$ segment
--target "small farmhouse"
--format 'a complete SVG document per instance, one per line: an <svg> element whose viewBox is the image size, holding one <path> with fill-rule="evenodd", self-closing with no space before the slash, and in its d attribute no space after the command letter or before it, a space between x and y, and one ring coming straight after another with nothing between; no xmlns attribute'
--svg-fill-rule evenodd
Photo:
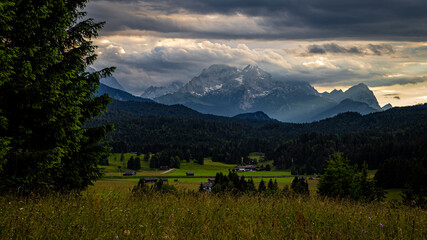
<svg viewBox="0 0 427 240"><path fill-rule="evenodd" d="M186 176L194 176L194 172L186 172Z"/></svg>
<svg viewBox="0 0 427 240"><path fill-rule="evenodd" d="M134 171L125 171L123 175L124 176L135 176L136 174L136 172Z"/></svg>
<svg viewBox="0 0 427 240"><path fill-rule="evenodd" d="M203 190L207 191L211 191L213 186L213 183L212 182L208 182L206 183L202 183L202 186Z"/></svg>
<svg viewBox="0 0 427 240"><path fill-rule="evenodd" d="M259 170L259 167L250 165L246 165L244 166L236 166L235 169L238 173L239 172L255 171Z"/></svg>
<svg viewBox="0 0 427 240"><path fill-rule="evenodd" d="M158 179L156 178L144 178L141 180L145 183L153 183L157 182Z"/></svg>
<svg viewBox="0 0 427 240"><path fill-rule="evenodd" d="M163 170L168 170L169 169L168 166L160 166L160 168L158 169Z"/></svg>

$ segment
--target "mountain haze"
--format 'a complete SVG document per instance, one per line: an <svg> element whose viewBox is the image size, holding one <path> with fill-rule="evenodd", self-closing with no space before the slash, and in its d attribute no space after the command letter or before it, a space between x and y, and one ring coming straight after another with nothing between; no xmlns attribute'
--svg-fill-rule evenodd
<svg viewBox="0 0 427 240"><path fill-rule="evenodd" d="M178 91L180 88L184 86L184 84L179 82L174 82L167 86L158 87L156 86L151 86L144 91L141 95L142 96L140 97L153 99L157 97Z"/></svg>
<svg viewBox="0 0 427 240"><path fill-rule="evenodd" d="M139 97L133 95L129 93L128 92L113 88L101 83L99 86L98 91L95 95L98 96L105 94L109 94L111 98L121 101L127 101L146 102L154 102L153 100Z"/></svg>
<svg viewBox="0 0 427 240"><path fill-rule="evenodd" d="M117 79L112 76L108 76L110 77L101 78L100 81L100 83L112 88L120 90L125 91L124 89ZM96 71L95 69L91 67L87 67L87 69L86 70L91 73L95 72Z"/></svg>

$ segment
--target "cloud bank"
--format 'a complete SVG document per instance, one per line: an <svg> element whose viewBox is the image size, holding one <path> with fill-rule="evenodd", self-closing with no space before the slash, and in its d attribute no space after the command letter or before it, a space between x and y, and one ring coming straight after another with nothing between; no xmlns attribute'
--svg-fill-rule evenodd
<svg viewBox="0 0 427 240"><path fill-rule="evenodd" d="M115 76L128 91L138 94L150 86L165 86L175 81L186 82L212 64L220 63L241 67L254 63L269 72L278 80L293 80L306 81L317 87L332 89L337 86L349 86L363 82L382 91L384 87L394 89L404 86L407 91L417 91L427 84L427 13L427 1L415 0L353 0L349 1L333 0L272 0L266 1L244 0L91 0L87 6L88 17L107 22L99 38L94 40L99 56L94 67L99 68L110 66L117 66ZM400 100L377 92L386 98L402 102L412 94L399 94ZM414 94L421 102L425 93ZM418 88L409 88L410 85Z"/></svg>

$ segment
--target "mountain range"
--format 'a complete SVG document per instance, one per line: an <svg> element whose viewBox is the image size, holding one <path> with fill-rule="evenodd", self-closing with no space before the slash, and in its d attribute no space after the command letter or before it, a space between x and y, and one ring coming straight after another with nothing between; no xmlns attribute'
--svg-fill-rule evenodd
<svg viewBox="0 0 427 240"><path fill-rule="evenodd" d="M374 94L365 84L361 83L350 88L346 91L336 90L320 93L307 82L299 81L285 81L273 79L272 75L257 66L249 65L242 69L225 65L216 64L204 69L200 75L195 77L185 85L176 82L166 87L150 87L145 90L142 98L101 83L98 94L109 93L112 98L122 101L135 101L150 102L153 97L155 102L169 105L180 104L202 113L224 116L266 120L271 118L284 122L293 122L297 123L310 122L332 117L340 113L349 112L356 112L364 115L392 108L389 104L381 108Z"/></svg>
<svg viewBox="0 0 427 240"><path fill-rule="evenodd" d="M242 69L225 65L217 64L203 70L201 74L193 79L177 91L154 99L155 101L165 104L182 104L200 112L226 116L232 116L243 113L262 111L272 118L285 122L309 122L335 116L340 113L352 111L365 114L382 110L372 92L364 83L356 85L344 92L340 90L335 90L330 93L320 93L307 82L297 81L281 81L273 79L271 75L257 66L249 65Z"/></svg>

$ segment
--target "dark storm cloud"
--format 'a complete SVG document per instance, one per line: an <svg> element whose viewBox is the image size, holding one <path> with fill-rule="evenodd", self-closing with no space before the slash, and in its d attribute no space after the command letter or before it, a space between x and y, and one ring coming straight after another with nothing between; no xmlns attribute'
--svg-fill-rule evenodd
<svg viewBox="0 0 427 240"><path fill-rule="evenodd" d="M308 46L306 55L325 54L329 53L330 54L343 54L366 55L376 55L378 56L392 54L395 52L392 46L388 44L382 44L378 45L374 44L369 44L365 46L348 46L350 47L341 46L335 43L328 43L326 44L318 45L316 44Z"/></svg>
<svg viewBox="0 0 427 240"><path fill-rule="evenodd" d="M99 21L106 21L107 23L104 27L102 31L103 33L107 33L111 32L129 30L143 30L159 32L175 32L186 31L172 21L164 19L158 19L154 16L138 15L130 14L128 11L129 7L124 7L120 5L110 5L107 3L103 4L92 4L87 6L86 10L89 14L89 16Z"/></svg>
<svg viewBox="0 0 427 240"><path fill-rule="evenodd" d="M150 0L95 1L88 5L89 16L99 16L107 21L106 31L116 31L126 29L147 30L171 34L175 36L192 37L251 39L255 38L264 39L319 39L332 37L337 38L350 38L380 40L414 40L421 41L427 39L427 13L427 0L353 0L349 1L335 0L272 0L268 1L248 0ZM166 21L157 17L159 13L164 15L177 14L221 14L231 16L241 14L250 17L258 17L257 23L259 27L263 28L264 32L224 32L207 29L202 31L189 27L182 23L178 24L172 20ZM136 9L146 12L145 16L135 16L130 12Z"/></svg>

